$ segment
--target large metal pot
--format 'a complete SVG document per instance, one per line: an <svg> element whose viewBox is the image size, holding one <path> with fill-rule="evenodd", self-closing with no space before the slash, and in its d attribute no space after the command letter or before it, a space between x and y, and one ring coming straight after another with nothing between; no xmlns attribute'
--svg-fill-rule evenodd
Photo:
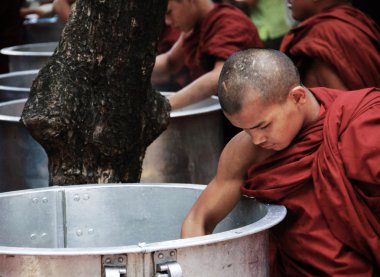
<svg viewBox="0 0 380 277"><path fill-rule="evenodd" d="M25 39L26 43L42 43L46 42L59 41L62 32L65 25L63 22L62 23L56 15L55 17L41 18L33 18L29 17L28 19L24 21Z"/></svg>
<svg viewBox="0 0 380 277"><path fill-rule="evenodd" d="M268 229L277 224L285 217L286 209L282 206L262 204L252 199L243 198L238 205L218 226L214 233L210 235L180 240L180 228L185 216L205 186L182 184L119 184L117 185L98 185L55 187L4 193L0 194L0 276L9 277L31 276L39 277L130 276L134 277L161 276L190 276L199 277L206 276L231 277L268 276Z"/></svg>
<svg viewBox="0 0 380 277"><path fill-rule="evenodd" d="M1 49L0 53L9 57L9 68L10 72L27 70L38 69L42 68L46 63L48 59L53 53L59 42L48 42L46 43L39 43L19 45L5 48Z"/></svg>
<svg viewBox="0 0 380 277"><path fill-rule="evenodd" d="M171 182L207 184L216 172L217 163L223 146L223 140L220 105L215 96L181 110L173 111L168 129L148 147L143 165L142 182L154 182L167 183ZM21 189L44 187L48 186L48 162L46 153L43 149L29 134L23 125L19 122L21 113L26 100L23 99L0 103L0 149L4 149L0 158L0 192Z"/></svg>
<svg viewBox="0 0 380 277"><path fill-rule="evenodd" d="M205 184L209 182L215 174L220 154L224 145L221 109L218 98L213 96L207 99L182 109L172 111L170 117L170 124L167 130L147 148L146 155L143 163L142 182L181 183L194 183Z"/></svg>
<svg viewBox="0 0 380 277"><path fill-rule="evenodd" d="M30 88L34 79L35 79L39 71L40 70L29 70L25 71L20 71L3 74L0 74L0 102L8 101L18 99L26 98L29 96Z"/></svg>
<svg viewBox="0 0 380 277"><path fill-rule="evenodd" d="M0 147L1 151L0 160L0 192L23 189L44 187L48 186L48 161L47 156L43 148L31 137L29 133L19 121L22 110L26 100L24 99L0 103Z"/></svg>

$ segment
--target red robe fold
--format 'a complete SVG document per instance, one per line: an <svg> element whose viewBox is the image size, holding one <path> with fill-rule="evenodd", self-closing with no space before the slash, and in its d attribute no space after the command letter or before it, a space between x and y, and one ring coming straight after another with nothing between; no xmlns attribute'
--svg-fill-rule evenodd
<svg viewBox="0 0 380 277"><path fill-rule="evenodd" d="M338 5L307 19L289 31L283 40L281 45L280 50L289 56L297 66L302 76L311 59L317 58L334 68L341 79L348 89L352 90L375 86L380 88L380 32L379 28L374 21L359 10L349 5Z"/></svg>
<svg viewBox="0 0 380 277"><path fill-rule="evenodd" d="M232 54L237 51L252 48L262 48L263 45L260 39L256 28L250 19L242 12L238 9L228 5L215 5L214 9L208 14L206 18L187 35L184 41L183 47L185 59L185 64L188 69L193 80L198 78L213 69L216 60L226 60Z"/></svg>
<svg viewBox="0 0 380 277"><path fill-rule="evenodd" d="M166 24L165 24L162 31L160 38L159 44L158 45L157 54L160 54L165 53L171 49L171 48L178 39L181 33L179 30L175 29L170 26Z"/></svg>
<svg viewBox="0 0 380 277"><path fill-rule="evenodd" d="M277 249L275 264L271 267L276 268L278 276L372 276L380 273L380 89L364 89L357 91L345 92L324 88L316 88L312 91L325 110L316 122L302 130L289 147L260 163L252 166L249 170L245 187L241 187L244 194L255 197L261 201L285 205L289 211L283 222L271 229Z"/></svg>

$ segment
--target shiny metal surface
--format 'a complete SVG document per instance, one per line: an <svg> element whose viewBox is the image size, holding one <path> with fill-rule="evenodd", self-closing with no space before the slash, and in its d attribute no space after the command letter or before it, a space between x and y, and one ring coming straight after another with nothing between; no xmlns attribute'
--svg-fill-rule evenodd
<svg viewBox="0 0 380 277"><path fill-rule="evenodd" d="M141 182L178 183L195 183L204 184L209 182L216 171L217 164L223 145L220 104L215 96L181 110L173 111L171 115L171 121L167 130L148 147L144 161ZM29 134L23 125L19 122L25 99L0 103L0 149L5 149L0 158L0 192L21 189L44 187L48 186L48 179L47 156L43 149Z"/></svg>
<svg viewBox="0 0 380 277"><path fill-rule="evenodd" d="M59 42L47 42L45 43L36 43L20 45L4 48L0 50L0 53L9 57L9 68L10 72L38 69L42 68L53 53Z"/></svg>
<svg viewBox="0 0 380 277"><path fill-rule="evenodd" d="M0 147L1 151L0 160L0 192L32 188L44 187L48 186L48 170L47 166L48 162L47 156L44 150L30 135L23 125L19 122L21 113L25 103L25 99L0 103Z"/></svg>
<svg viewBox="0 0 380 277"><path fill-rule="evenodd" d="M39 70L27 70L25 71L20 71L3 74L0 74L0 102L3 102L18 99L26 98L28 97L33 80L35 79L37 75Z"/></svg>
<svg viewBox="0 0 380 277"><path fill-rule="evenodd" d="M223 147L223 136L221 110L217 97L211 97L200 102L186 107L182 109L172 111L169 128L164 132L148 147L143 164L143 170L141 182L151 182L170 183L174 182L189 183L196 183L205 184L209 182L215 174L219 157Z"/></svg>
<svg viewBox="0 0 380 277"><path fill-rule="evenodd" d="M175 250L177 260L169 262L173 270L179 270L179 265L184 276L240 276L268 276L267 235L268 229L277 224L285 217L286 209L282 206L262 204L252 199L242 198L238 205L218 226L214 233L206 236L183 239L179 237L181 224L188 211L206 186L183 184L113 184L108 185L88 185L44 188L4 193L0 193L0 276L12 277L17 276L102 276L101 270L105 255L126 255L127 265L127 276L152 276L156 273L153 258L157 251Z"/></svg>

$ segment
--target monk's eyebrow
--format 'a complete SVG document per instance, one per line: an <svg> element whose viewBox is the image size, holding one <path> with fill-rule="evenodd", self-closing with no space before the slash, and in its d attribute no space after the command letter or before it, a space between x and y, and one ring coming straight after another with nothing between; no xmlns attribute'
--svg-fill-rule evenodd
<svg viewBox="0 0 380 277"><path fill-rule="evenodd" d="M256 125L249 128L249 129L253 129L262 127L265 123L265 121L262 121Z"/></svg>

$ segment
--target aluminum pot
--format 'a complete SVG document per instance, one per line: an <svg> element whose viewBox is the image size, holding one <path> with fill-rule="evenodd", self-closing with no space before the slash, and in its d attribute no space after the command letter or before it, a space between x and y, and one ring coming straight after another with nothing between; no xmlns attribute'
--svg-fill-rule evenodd
<svg viewBox="0 0 380 277"><path fill-rule="evenodd" d="M26 70L39 69L43 67L46 63L48 59L53 53L59 42L47 42L45 43L40 43L26 44L9 47L1 49L0 53L8 56L9 60L9 68L10 72L21 71Z"/></svg>
<svg viewBox="0 0 380 277"><path fill-rule="evenodd" d="M209 183L216 172L219 157L224 145L221 109L218 98L214 96L182 109L171 111L169 127L147 149L145 158L143 162L142 182L179 183L199 183L204 184ZM162 93L168 95L171 93Z"/></svg>
<svg viewBox="0 0 380 277"><path fill-rule="evenodd" d="M223 136L219 101L215 96L181 110L173 111L168 129L148 147L143 164L142 182L178 183L196 183L205 184L209 182L216 171L218 159L223 147ZM0 103L0 149L4 149L0 158L0 192L48 186L48 161L46 153L40 145L32 138L24 127L19 121L22 110L26 100L21 99L7 102Z"/></svg>
<svg viewBox="0 0 380 277"><path fill-rule="evenodd" d="M167 276L177 277L184 276L227 276L249 277L254 276L268 276L268 229L280 222L286 216L286 209L282 206L262 204L253 199L243 198L235 208L217 227L214 233L210 235L185 239L180 239L180 228L185 216L204 188L200 185L178 184L113 184L109 185L88 185L46 188L4 193L0 193L0 276L12 277L27 276L37 277L98 276L122 276L126 277Z"/></svg>
<svg viewBox="0 0 380 277"><path fill-rule="evenodd" d="M46 153L42 147L31 137L29 133L19 121L22 110L26 100L24 99L0 103L0 147L1 151L0 160L0 192L32 188L44 187L48 186L48 161Z"/></svg>
<svg viewBox="0 0 380 277"><path fill-rule="evenodd" d="M30 88L34 79L35 79L39 71L40 70L29 70L25 71L20 71L3 74L0 74L0 102L8 101L18 99L26 98L29 96Z"/></svg>
<svg viewBox="0 0 380 277"><path fill-rule="evenodd" d="M46 42L59 41L62 32L65 25L63 22L61 22L57 16L52 17L42 18L32 18L30 17L23 23L25 31L25 39L26 43L42 43Z"/></svg>

